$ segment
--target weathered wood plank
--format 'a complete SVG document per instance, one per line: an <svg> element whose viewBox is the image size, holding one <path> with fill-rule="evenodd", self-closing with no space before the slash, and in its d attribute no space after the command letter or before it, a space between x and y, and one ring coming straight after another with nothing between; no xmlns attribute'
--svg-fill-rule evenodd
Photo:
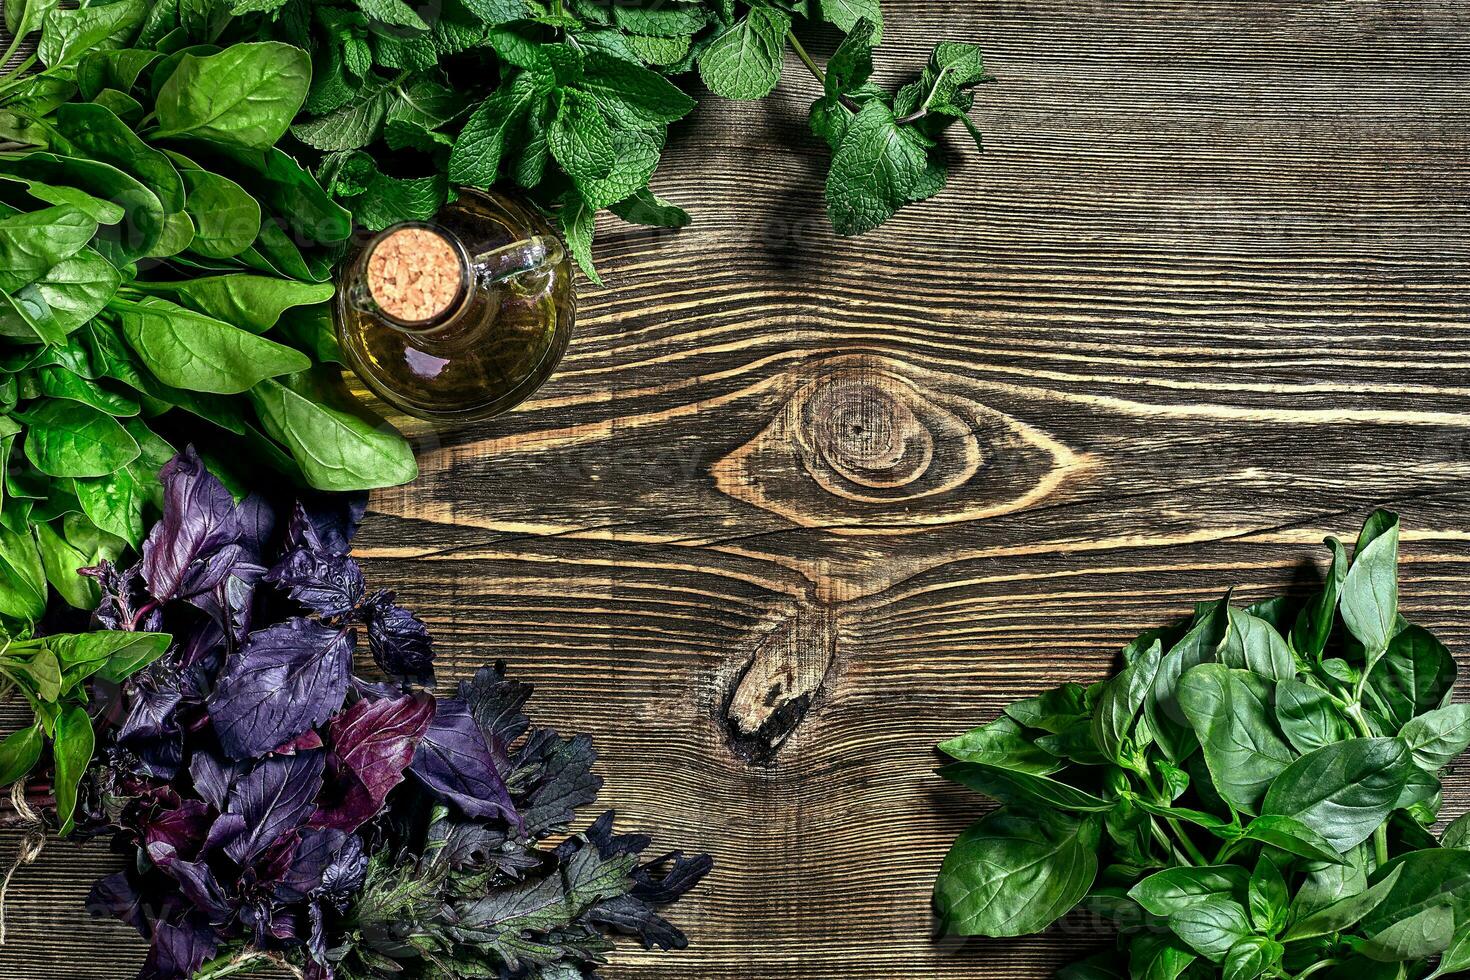
<svg viewBox="0 0 1470 980"><path fill-rule="evenodd" d="M1405 513L1405 610L1469 652L1470 383L1470 205L1470 7L1448 0L1389 3L1019 0L983 5L891 0L881 79L891 83L938 38L980 38L1000 83L982 94L986 156L960 151L952 188L868 237L836 239L822 218L820 149L801 127L809 83L793 74L778 100L748 105L706 103L676 136L659 190L695 211L697 225L675 235L604 225L599 254L610 288L584 292L578 335L560 373L529 405L500 421L422 437L424 479L378 496L361 544L371 575L417 606L434 628L451 676L498 656L541 689L533 703L541 719L598 735L609 804L671 846L712 850L718 871L678 912L695 945L680 956L624 955L606 973L617 980L1039 977L1100 938L1096 924L1071 920L1060 935L999 943L934 943L926 897L945 847L981 806L932 777L932 744L1061 679L1101 677L1127 637L1235 584L1246 598L1306 583L1323 533L1349 534L1375 504ZM0 971L20 979L127 977L141 953L119 926L85 921L79 898L114 859L58 845L12 887L12 945L0 951ZM1462 779L1450 787L1452 815L1470 805Z"/></svg>

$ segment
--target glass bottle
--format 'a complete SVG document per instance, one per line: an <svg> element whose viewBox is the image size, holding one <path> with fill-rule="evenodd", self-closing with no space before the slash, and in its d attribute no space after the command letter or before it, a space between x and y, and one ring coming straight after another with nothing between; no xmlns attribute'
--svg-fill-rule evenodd
<svg viewBox="0 0 1470 980"><path fill-rule="evenodd" d="M509 409L535 391L553 372L569 341L575 312L572 265L555 231L542 215L504 195L460 188L457 198L429 221L400 223L377 234L343 264L335 303L338 339L349 366L381 397L409 415L439 421L484 419Z"/></svg>

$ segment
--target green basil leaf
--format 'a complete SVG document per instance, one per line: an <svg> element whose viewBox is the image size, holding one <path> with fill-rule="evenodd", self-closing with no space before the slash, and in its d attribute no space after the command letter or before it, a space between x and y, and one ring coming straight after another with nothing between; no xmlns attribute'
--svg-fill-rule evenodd
<svg viewBox="0 0 1470 980"><path fill-rule="evenodd" d="M1130 764L1124 757L1124 747L1153 686L1163 656L1161 643L1156 639L1145 651L1133 660L1114 678L1107 683L1094 709L1092 720L1092 736L1103 754L1119 764Z"/></svg>
<svg viewBox="0 0 1470 980"><path fill-rule="evenodd" d="M1266 790L1297 756L1276 731L1272 719L1272 683L1247 670L1233 670L1221 664L1202 664L1183 674L1176 691L1179 703L1199 738L1211 776L1218 792L1234 809L1254 813Z"/></svg>
<svg viewBox="0 0 1470 980"><path fill-rule="evenodd" d="M1380 510L1370 518L1359 541L1344 581L1341 602L1341 614L1348 629L1363 645L1370 656L1370 663L1386 650L1397 629L1398 605L1398 587L1397 576L1399 527L1398 518Z"/></svg>
<svg viewBox="0 0 1470 980"><path fill-rule="evenodd" d="M1348 930L1382 903L1396 884L1403 870L1401 866L1395 868L1385 877L1370 888L1359 893L1350 895L1293 923L1282 938L1287 942L1328 935Z"/></svg>
<svg viewBox="0 0 1470 980"><path fill-rule="evenodd" d="M1236 943L1230 950L1226 958L1221 980L1256 980L1279 962L1284 952L1282 945L1266 937L1248 936Z"/></svg>
<svg viewBox="0 0 1470 980"><path fill-rule="evenodd" d="M1402 741L1390 738L1358 738L1330 744L1297 759L1279 775L1266 794L1262 813L1289 816L1321 834L1340 854L1368 837L1385 821L1395 807L1412 765L1409 749Z"/></svg>
<svg viewBox="0 0 1470 980"><path fill-rule="evenodd" d="M937 772L940 776L988 796L1004 804L1022 803L1037 807L1047 807L1078 812L1103 812L1113 808L1113 803L1060 781L1016 769L976 762L958 762L943 767Z"/></svg>
<svg viewBox="0 0 1470 980"><path fill-rule="evenodd" d="M1169 928L1182 940L1212 962L1223 963L1232 947L1252 933L1245 908L1238 902L1221 896L1205 897L1169 916Z"/></svg>
<svg viewBox="0 0 1470 980"><path fill-rule="evenodd" d="M92 757L95 745L95 737L90 719L85 710L77 705L63 710L57 718L53 748L55 767L55 793L58 818L61 822L60 836L69 836L73 828L79 783Z"/></svg>
<svg viewBox="0 0 1470 980"><path fill-rule="evenodd" d="M1325 745L1351 737L1351 728L1339 711L1331 695L1314 685L1295 679L1285 679L1277 682L1275 696L1275 716L1280 729L1298 752L1305 754Z"/></svg>
<svg viewBox="0 0 1470 980"><path fill-rule="evenodd" d="M1020 726L1010 717L1002 716L993 722L938 745L940 751L961 762L982 763L1039 775L1049 775L1063 768L1062 760L1038 747L1025 736Z"/></svg>
<svg viewBox="0 0 1470 980"><path fill-rule="evenodd" d="M1427 712L1412 719L1400 730L1399 737L1409 746L1416 764L1426 771L1436 772L1449 764L1470 746L1470 704L1455 704Z"/></svg>
<svg viewBox="0 0 1470 980"><path fill-rule="evenodd" d="M1017 936L1040 931L1080 903L1096 878L1099 829L1096 819L1071 819L1051 813L1014 812L1004 808L984 818L959 837L946 858L934 890L936 908L950 931L963 935Z"/></svg>
<svg viewBox="0 0 1470 980"><path fill-rule="evenodd" d="M1238 840L1259 842L1311 860L1342 863L1344 858L1335 843L1316 830L1294 817L1268 813L1255 818L1241 831Z"/></svg>
<svg viewBox="0 0 1470 980"><path fill-rule="evenodd" d="M1243 899L1247 892L1249 876L1245 869L1235 865L1215 865L1209 866L1167 868L1149 875L1129 890L1128 896L1153 915L1165 917L1192 906L1204 898Z"/></svg>

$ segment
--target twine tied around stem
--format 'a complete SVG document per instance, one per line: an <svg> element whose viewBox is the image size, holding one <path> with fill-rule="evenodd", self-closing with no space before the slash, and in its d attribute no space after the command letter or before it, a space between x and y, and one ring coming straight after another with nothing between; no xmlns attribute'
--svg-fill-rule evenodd
<svg viewBox="0 0 1470 980"><path fill-rule="evenodd" d="M35 862L43 851L46 840L45 824L39 814L32 809L25 798L25 784L23 779L13 784L10 801L12 806L27 828L15 858L0 884L0 947L6 944L6 914L8 889L16 871Z"/></svg>

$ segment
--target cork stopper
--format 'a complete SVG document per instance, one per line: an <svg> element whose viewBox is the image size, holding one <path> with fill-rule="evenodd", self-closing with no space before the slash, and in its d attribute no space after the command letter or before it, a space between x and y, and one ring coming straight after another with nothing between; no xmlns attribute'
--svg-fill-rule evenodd
<svg viewBox="0 0 1470 980"><path fill-rule="evenodd" d="M435 319L449 310L459 296L463 274L460 256L445 236L433 230L420 227L405 227L389 233L374 247L367 264L367 285L373 300L384 314L403 323L421 323Z"/></svg>

